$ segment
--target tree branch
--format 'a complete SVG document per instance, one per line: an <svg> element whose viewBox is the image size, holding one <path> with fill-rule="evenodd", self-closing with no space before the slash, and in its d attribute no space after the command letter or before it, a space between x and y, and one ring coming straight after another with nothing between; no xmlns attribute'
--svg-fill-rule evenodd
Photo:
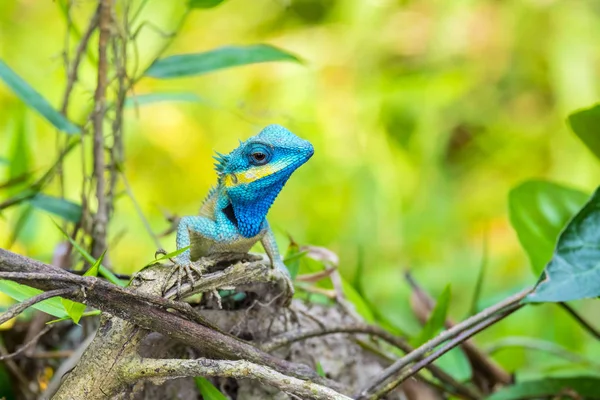
<svg viewBox="0 0 600 400"><path fill-rule="evenodd" d="M342 392L344 387L338 383L321 377L309 367L279 359L239 339L188 320L180 315L169 312L163 308L178 307L177 303L149 293L161 293L164 280L170 272L170 268L158 265L143 269L132 282L130 288L121 288L92 276L82 277L70 274L58 268L16 254L0 248L0 278L15 280L43 290L85 288L64 297L79 301L130 322L144 329L158 332L215 357L229 359L244 359L251 362L267 366L283 374L305 380L309 380ZM225 269L235 272L250 266L255 270L261 265L266 275L270 274L272 269L265 263L240 263ZM141 293L142 288L147 292ZM163 307L156 307L160 303Z"/></svg>
<svg viewBox="0 0 600 400"><path fill-rule="evenodd" d="M284 375L268 367L263 366L244 360L215 360L203 358L192 360L166 359L144 359L137 356L125 363L125 370L121 372L123 378L132 383L138 380L160 378L159 381L184 377L202 376L207 377L223 377L239 379L249 379L256 380L263 384L274 387L284 392L292 394L304 399L327 400L350 400L351 398L341 394L327 387L308 381L302 380Z"/></svg>

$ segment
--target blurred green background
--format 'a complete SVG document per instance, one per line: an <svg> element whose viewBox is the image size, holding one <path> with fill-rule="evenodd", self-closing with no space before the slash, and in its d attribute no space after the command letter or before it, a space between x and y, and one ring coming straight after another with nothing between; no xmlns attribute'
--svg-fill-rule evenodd
<svg viewBox="0 0 600 400"><path fill-rule="evenodd" d="M600 2L589 0L403 0L350 1L346 0L231 0L212 10L192 12L166 54L197 52L229 44L270 43L300 56L305 64L271 63L234 68L203 76L173 80L141 79L135 94L191 91L202 98L202 102L163 102L127 110L125 172L139 205L155 233L168 228L162 210L181 215L195 214L216 176L212 168L214 150L225 153L269 123L280 123L315 145L315 156L292 177L270 211L269 218L283 252L288 244L287 233L298 243L325 246L339 254L342 276L352 280L362 262L361 284L365 295L387 318L411 334L418 331L403 273L407 268L436 297L448 283L452 285L451 317L457 320L467 316L482 259L487 265L481 305L489 304L536 281L507 218L507 194L512 187L529 178L546 178L589 192L598 185L600 166L564 123L569 113L600 100ZM65 23L59 2L23 0L0 2L0 57L58 108L67 82L61 54L65 46ZM21 169L42 172L56 159L56 129L24 106L5 85L0 85L0 157L11 160L18 154L19 166L0 165L0 183ZM482 346L506 336L530 336L552 341L596 360L600 355L600 346L554 304L528 307L476 337ZM121 196L110 229L112 263L119 272L132 273L152 259L156 248L128 196ZM35 211L10 249L47 262L61 236L46 213ZM519 369L521 374L558 373L569 363L558 358L517 348L498 352L496 359L511 371ZM166 33L174 29L183 11L184 2L150 0L138 22L149 21ZM86 57L70 110L70 118L79 123L90 109L96 73ZM137 37L140 69L147 65L166 40L158 31L146 26ZM66 160L66 196L79 203L81 154L74 152ZM0 218L0 246L5 247L23 212L22 208L12 208ZM76 2L73 11L75 24L80 30L86 25L94 2ZM594 303L582 301L573 305L594 323L600 319L600 312ZM163 248L175 250L174 235L160 239ZM45 193L56 194L57 186L52 184Z"/></svg>

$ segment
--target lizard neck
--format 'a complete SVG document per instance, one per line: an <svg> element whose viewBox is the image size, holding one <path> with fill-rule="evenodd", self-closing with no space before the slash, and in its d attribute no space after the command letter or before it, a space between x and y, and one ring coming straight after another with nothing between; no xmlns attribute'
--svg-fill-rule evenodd
<svg viewBox="0 0 600 400"><path fill-rule="evenodd" d="M245 201L249 196L239 195L241 194L233 192L228 193L229 200L233 211L234 220L241 235L248 238L258 235L263 227L266 216L275 199L283 187L285 182L275 182L271 185L262 188L259 196L252 196L252 201Z"/></svg>

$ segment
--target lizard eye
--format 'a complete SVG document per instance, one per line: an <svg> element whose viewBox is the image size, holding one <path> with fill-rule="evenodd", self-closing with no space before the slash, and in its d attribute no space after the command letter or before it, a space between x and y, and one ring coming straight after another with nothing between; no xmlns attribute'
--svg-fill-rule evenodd
<svg viewBox="0 0 600 400"><path fill-rule="evenodd" d="M250 164L257 166L264 165L270 161L271 156L270 152L265 149L261 148L255 148L249 155L249 160Z"/></svg>

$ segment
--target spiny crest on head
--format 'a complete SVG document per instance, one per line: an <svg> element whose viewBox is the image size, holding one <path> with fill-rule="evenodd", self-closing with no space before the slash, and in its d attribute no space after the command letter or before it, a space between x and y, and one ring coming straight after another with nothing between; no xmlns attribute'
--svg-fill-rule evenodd
<svg viewBox="0 0 600 400"><path fill-rule="evenodd" d="M215 151L216 155L212 157L217 161L214 165L218 175L220 176L223 174L226 167L230 159L229 155L226 155Z"/></svg>

